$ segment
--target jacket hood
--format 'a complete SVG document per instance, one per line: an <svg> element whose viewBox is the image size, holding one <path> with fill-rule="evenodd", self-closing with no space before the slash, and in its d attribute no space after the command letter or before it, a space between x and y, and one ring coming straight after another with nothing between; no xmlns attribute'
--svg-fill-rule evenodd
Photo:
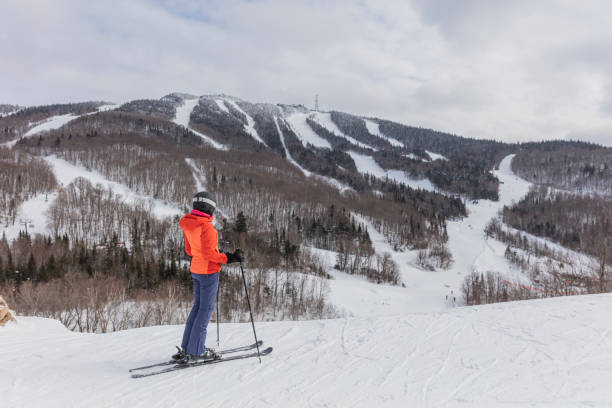
<svg viewBox="0 0 612 408"><path fill-rule="evenodd" d="M203 217L197 216L190 214L185 214L180 220L179 224L182 230L192 230L198 227L203 224L212 222L213 217Z"/></svg>

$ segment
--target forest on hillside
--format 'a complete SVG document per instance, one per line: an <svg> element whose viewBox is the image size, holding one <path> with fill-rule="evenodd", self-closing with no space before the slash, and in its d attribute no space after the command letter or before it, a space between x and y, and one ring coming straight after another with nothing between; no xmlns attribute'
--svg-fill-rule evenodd
<svg viewBox="0 0 612 408"><path fill-rule="evenodd" d="M60 318L74 330L99 331L180 321L189 297L190 277L178 218L190 208L192 194L200 187L216 194L220 207L216 215L222 251L244 248L248 261L247 273L259 319L292 319L332 317L337 313L327 301L328 278L316 250L335 251L337 269L382 284L401 285L397 266L388 254L374 252L369 227L381 232L396 251L419 250L417 264L426 271L448 268L453 258L446 245L446 222L467 216L465 200L498 199L499 180L491 172L506 154L516 153L512 168L526 179L573 191L610 191L610 149L573 142L551 142L516 145L462 137L373 118L367 119L341 112L309 112L304 107L247 102L224 96L202 96L191 113L188 128L172 121L186 94L170 94L158 100L134 100L109 111L99 111L102 101L25 108L0 119L0 141L17 142L13 147L0 147L0 206L3 226L15 225L20 204L46 193L56 197L48 209L46 234L24 234L0 241L0 286L18 308L26 313ZM504 210L503 223L597 257L596 242L608 202L551 191L535 191L513 207ZM47 158L57 158L93 172L149 199L130 201L103 186L78 177L66 186L58 182ZM348 152L371 156L384 170L403 170L409 178L426 179L446 194L411 188L394 180L361 173ZM230 268L221 283L220 309L224 320L244 321L246 308L237 270ZM524 251L546 252L494 226L487 232L508 244L507 259L522 268ZM307 143L286 117L294 112L307 113L304 124L332 147L323 148ZM24 137L31 127L61 114L75 117L59 128ZM152 199L177 210L174 216L156 214ZM107 306L129 302L152 306L129 311L117 306L115 315ZM227 146L230 150L214 150L191 128ZM71 306L64 311L49 293L58 294ZM172 310L165 321L161 310ZM592 209L595 218L584 215ZM370 132L378 125L379 135Z"/></svg>
<svg viewBox="0 0 612 408"><path fill-rule="evenodd" d="M247 254L249 279L257 317L264 319L289 319L330 317L336 313L326 300L327 275L309 248L338 251L337 268L351 274L359 274L374 282L400 284L397 267L388 255L374 253L366 226L354 219L353 214L362 214L381 230L396 248L424 248L433 236L443 244L445 220L466 214L461 200L423 191L415 191L396 183L353 173L351 177L358 190L341 192L323 180L308 178L270 148L263 151L216 151L205 147L199 138L186 129L164 120L159 114L143 112L140 101L119 110L82 116L56 130L21 140L13 149L2 149L2 165L11 170L3 181L4 197L17 208L18 204L43 192L55 192L58 196L48 210L48 235L23 234L14 240L3 239L0 243L0 280L12 303L27 313L62 318L69 328L87 331L112 330L131 325L159 323L159 319L139 314L142 310L135 310L136 315L111 316L105 305L122 300L140 300L173 309L177 320L189 294L188 259L176 217L157 217L149 203L128 203L112 191L78 178L68 185L58 185L49 166L41 157L52 155L126 185L130 190L170 204L183 211L189 209L191 196L199 183L219 197L218 219L221 249L229 251L240 245ZM221 284L220 309L225 320L244 320L246 307L238 274L230 269ZM71 313L61 310L49 291L64 297ZM89 297L72 289L82 288L96 296ZM28 171L39 167L38 174ZM368 192L373 188L381 193Z"/></svg>
<svg viewBox="0 0 612 408"><path fill-rule="evenodd" d="M486 228L486 234L506 244L504 256L521 274L529 284L518 284L510 282L498 272L490 271L486 275L473 273L465 279L463 291L467 304L476 304L545 297L612 292L612 199L602 195L560 191L554 188L541 185L532 188L526 196L511 206L504 207L499 217L493 218Z"/></svg>
<svg viewBox="0 0 612 408"><path fill-rule="evenodd" d="M528 143L522 144L520 150L513 161L512 166L513 170L522 177L534 183L548 185L564 190L577 191L581 193L593 193L612 196L612 148L607 148L583 142L553 142Z"/></svg>

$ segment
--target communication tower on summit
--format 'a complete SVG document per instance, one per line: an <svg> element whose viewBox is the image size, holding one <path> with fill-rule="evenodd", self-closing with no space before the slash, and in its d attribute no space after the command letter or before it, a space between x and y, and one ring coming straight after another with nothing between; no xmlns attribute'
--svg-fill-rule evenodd
<svg viewBox="0 0 612 408"><path fill-rule="evenodd" d="M318 95L319 94L315 94L315 111L319 111Z"/></svg>

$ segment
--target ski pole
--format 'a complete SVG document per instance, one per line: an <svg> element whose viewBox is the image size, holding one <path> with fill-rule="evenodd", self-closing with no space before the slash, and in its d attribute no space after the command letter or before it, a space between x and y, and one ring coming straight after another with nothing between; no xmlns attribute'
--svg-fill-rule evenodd
<svg viewBox="0 0 612 408"><path fill-rule="evenodd" d="M248 292L244 270L242 264L242 262L240 262L240 267L243 279L244 286L248 305L249 309L250 317L252 325L255 341L257 348L258 358L261 365L260 351L254 323L253 318Z"/></svg>
<svg viewBox="0 0 612 408"><path fill-rule="evenodd" d="M220 345L219 326L219 289L217 290L216 299L216 311L217 339L217 347L221 346Z"/></svg>

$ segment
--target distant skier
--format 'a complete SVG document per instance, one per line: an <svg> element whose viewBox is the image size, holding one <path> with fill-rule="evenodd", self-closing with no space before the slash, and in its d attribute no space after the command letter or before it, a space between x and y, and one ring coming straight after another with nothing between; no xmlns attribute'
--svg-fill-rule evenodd
<svg viewBox="0 0 612 408"><path fill-rule="evenodd" d="M200 360L212 360L220 357L213 349L205 348L206 331L214 306L219 280L219 273L222 264L237 262L242 262L244 258L242 250L237 249L232 253L221 253L218 249L218 234L213 225L213 215L216 208L216 200L212 194L205 192L198 192L193 199L193 210L180 219L180 226L184 233L185 241L185 248L188 255L192 257L190 269L193 283L194 295L194 303L186 323L181 348L172 358L180 363L187 363Z"/></svg>

